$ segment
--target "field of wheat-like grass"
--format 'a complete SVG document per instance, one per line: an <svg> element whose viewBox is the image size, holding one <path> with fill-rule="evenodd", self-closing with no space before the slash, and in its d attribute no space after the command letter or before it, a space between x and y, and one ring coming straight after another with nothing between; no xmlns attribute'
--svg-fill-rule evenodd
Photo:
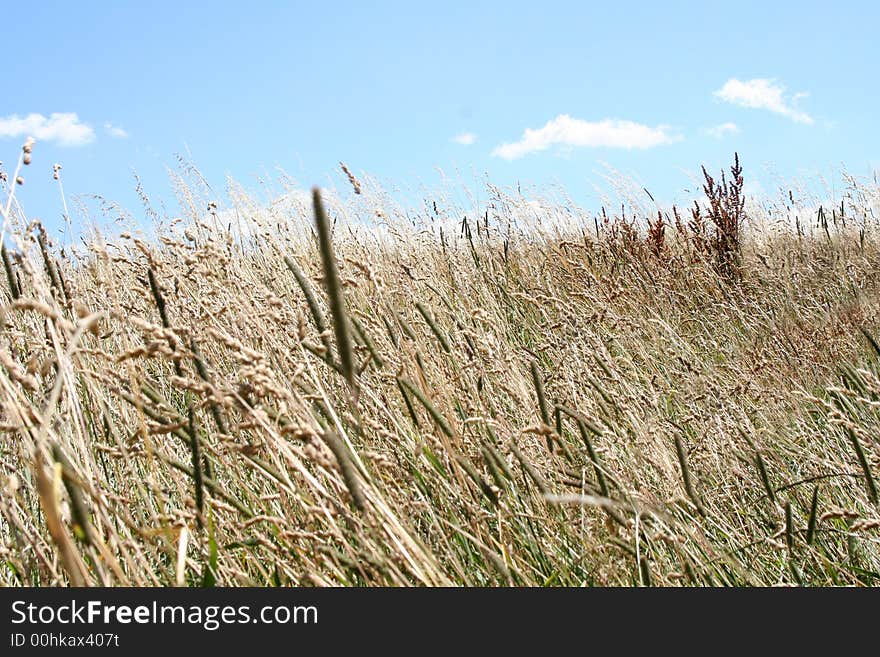
<svg viewBox="0 0 880 657"><path fill-rule="evenodd" d="M587 213L568 205L532 202L493 188L479 211L429 199L420 217L396 211L358 183L350 201L284 196L276 203L258 203L234 188L220 199L195 184L178 186L184 215L140 233L89 233L63 245L13 202L7 204L0 295L0 583L6 585L261 585L876 585L880 576L880 513L876 479L880 474L880 284L880 187L868 181L854 186L843 204L779 221L778 207L745 200L737 164L723 179L707 176L703 195L691 209Z"/></svg>

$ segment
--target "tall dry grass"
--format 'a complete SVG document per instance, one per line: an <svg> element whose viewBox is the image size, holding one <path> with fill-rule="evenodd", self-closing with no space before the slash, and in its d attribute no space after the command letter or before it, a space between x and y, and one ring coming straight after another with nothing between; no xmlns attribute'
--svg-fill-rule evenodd
<svg viewBox="0 0 880 657"><path fill-rule="evenodd" d="M875 478L880 475L880 349L877 344L880 240L874 215L880 196L876 183L858 183L845 204L780 224L773 206L745 205L735 171L730 181L707 181L707 199L695 210L592 216L568 205L537 204L493 188L478 212L429 199L422 217L398 212L381 193L358 183L357 197L324 211L289 194L263 206L235 188L222 200L196 183L178 185L184 218L158 225L154 236L90 234L79 247L58 245L13 202L7 206L0 346L0 560L0 582L9 585L831 585L873 585L880 576L880 519Z"/></svg>

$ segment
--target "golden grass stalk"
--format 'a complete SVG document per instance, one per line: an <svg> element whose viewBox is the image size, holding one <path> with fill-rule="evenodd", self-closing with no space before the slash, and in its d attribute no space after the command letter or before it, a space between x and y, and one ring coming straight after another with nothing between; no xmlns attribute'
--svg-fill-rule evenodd
<svg viewBox="0 0 880 657"><path fill-rule="evenodd" d="M81 587L86 585L86 567L71 541L64 528L60 508L60 488L62 476L61 470L62 466L56 463L48 468L37 460L34 464L36 487L47 529L58 550L59 556L72 586Z"/></svg>
<svg viewBox="0 0 880 657"><path fill-rule="evenodd" d="M74 534L87 545L91 545L93 541L93 530L86 504L80 488L80 484L71 464L55 442L52 446L52 454L55 462L59 464L63 483L67 492L70 503Z"/></svg>

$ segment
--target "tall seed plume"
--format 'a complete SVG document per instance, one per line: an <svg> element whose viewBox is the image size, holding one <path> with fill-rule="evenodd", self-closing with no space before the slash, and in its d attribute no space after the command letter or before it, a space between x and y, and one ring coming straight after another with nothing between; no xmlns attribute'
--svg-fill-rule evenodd
<svg viewBox="0 0 880 657"><path fill-rule="evenodd" d="M550 425L550 420L548 408L543 387L543 383L537 363L533 360L530 365L531 373L532 378L538 400L541 419L545 425Z"/></svg>
<svg viewBox="0 0 880 657"><path fill-rule="evenodd" d="M327 357L332 359L331 352L332 354L331 344L327 333L328 329L326 320L307 278L295 260L289 256L284 256L285 263L294 276L305 297L315 325L321 336L322 341L327 351Z"/></svg>
<svg viewBox="0 0 880 657"><path fill-rule="evenodd" d="M416 302L416 308L423 317L440 344L443 350L447 353L451 353L451 348L447 338L427 309L421 302Z"/></svg>
<svg viewBox="0 0 880 657"><path fill-rule="evenodd" d="M347 381L352 394L356 394L357 386L355 378L355 367L348 321L338 269L333 249L330 226L321 198L319 189L315 187L312 191L316 225L318 235L319 247L322 259L324 275L324 284L328 295L333 321L339 359L343 375Z"/></svg>
<svg viewBox="0 0 880 657"><path fill-rule="evenodd" d="M685 489L689 497L696 507L700 515L706 516L704 507L693 486L693 482L687 460L686 450L680 437L676 434L675 439L676 450L680 465Z"/></svg>
<svg viewBox="0 0 880 657"><path fill-rule="evenodd" d="M817 484L813 489L810 513L806 537L806 542L808 545L812 545L815 533L817 518L819 495L819 487Z"/></svg>
<svg viewBox="0 0 880 657"><path fill-rule="evenodd" d="M191 460L195 490L195 498L197 511L196 518L199 529L203 529L204 497L204 490L203 473L201 467L201 455L200 442L197 429L194 409L190 406L188 410L188 428L190 440Z"/></svg>
<svg viewBox="0 0 880 657"><path fill-rule="evenodd" d="M543 387L543 381L537 363L533 360L530 364L531 374L536 393L538 400L541 419L543 425L550 427L550 417L547 403ZM551 435L549 432L546 437L547 445L549 451L553 452L553 444Z"/></svg>
<svg viewBox="0 0 880 657"><path fill-rule="evenodd" d="M604 497L608 497L609 493L608 486L603 473L601 464L593 447L588 426L585 422L578 418L577 422L581 437L588 451L590 459L593 464L595 473L600 491Z"/></svg>
<svg viewBox="0 0 880 657"><path fill-rule="evenodd" d="M355 194L358 195L362 194L362 191L360 183L344 162L340 162L340 165L343 171L346 175L353 188Z"/></svg>
<svg viewBox="0 0 880 657"><path fill-rule="evenodd" d="M10 289L10 293L13 300L17 299L22 295L16 278L11 259L4 243L1 248L3 264Z"/></svg>
<svg viewBox="0 0 880 657"><path fill-rule="evenodd" d="M790 501L786 501L785 510L785 528L786 544L790 552L793 548L794 542L793 515L792 506Z"/></svg>
<svg viewBox="0 0 880 657"><path fill-rule="evenodd" d="M353 503L359 510L364 511L367 507L366 497L357 474L357 470L348 449L338 435L333 431L327 431L321 436L335 457L345 484L351 495Z"/></svg>
<svg viewBox="0 0 880 657"><path fill-rule="evenodd" d="M861 466L864 473L867 493L869 500L876 505L878 504L878 493L876 485L872 475L870 465L858 438L855 432L851 428L847 428L847 434L859 460Z"/></svg>

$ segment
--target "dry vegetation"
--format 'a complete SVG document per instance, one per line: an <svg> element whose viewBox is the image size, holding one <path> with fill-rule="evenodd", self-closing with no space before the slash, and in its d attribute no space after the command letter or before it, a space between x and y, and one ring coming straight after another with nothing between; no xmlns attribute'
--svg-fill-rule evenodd
<svg viewBox="0 0 880 657"><path fill-rule="evenodd" d="M771 585L873 585L880 576L880 519L875 478L880 472L880 373L877 344L880 187L854 181L841 205L777 224L783 205L745 203L738 164L719 182L706 175L705 196L690 209L590 215L569 205L536 204L493 188L479 214L430 200L420 218L407 216L345 171L358 193L327 212L288 195L260 206L234 188L225 200L212 195L193 172L177 186L185 218L157 225L155 237L90 235L79 248L61 248L10 199L7 209L0 346L0 582L9 585Z"/></svg>

